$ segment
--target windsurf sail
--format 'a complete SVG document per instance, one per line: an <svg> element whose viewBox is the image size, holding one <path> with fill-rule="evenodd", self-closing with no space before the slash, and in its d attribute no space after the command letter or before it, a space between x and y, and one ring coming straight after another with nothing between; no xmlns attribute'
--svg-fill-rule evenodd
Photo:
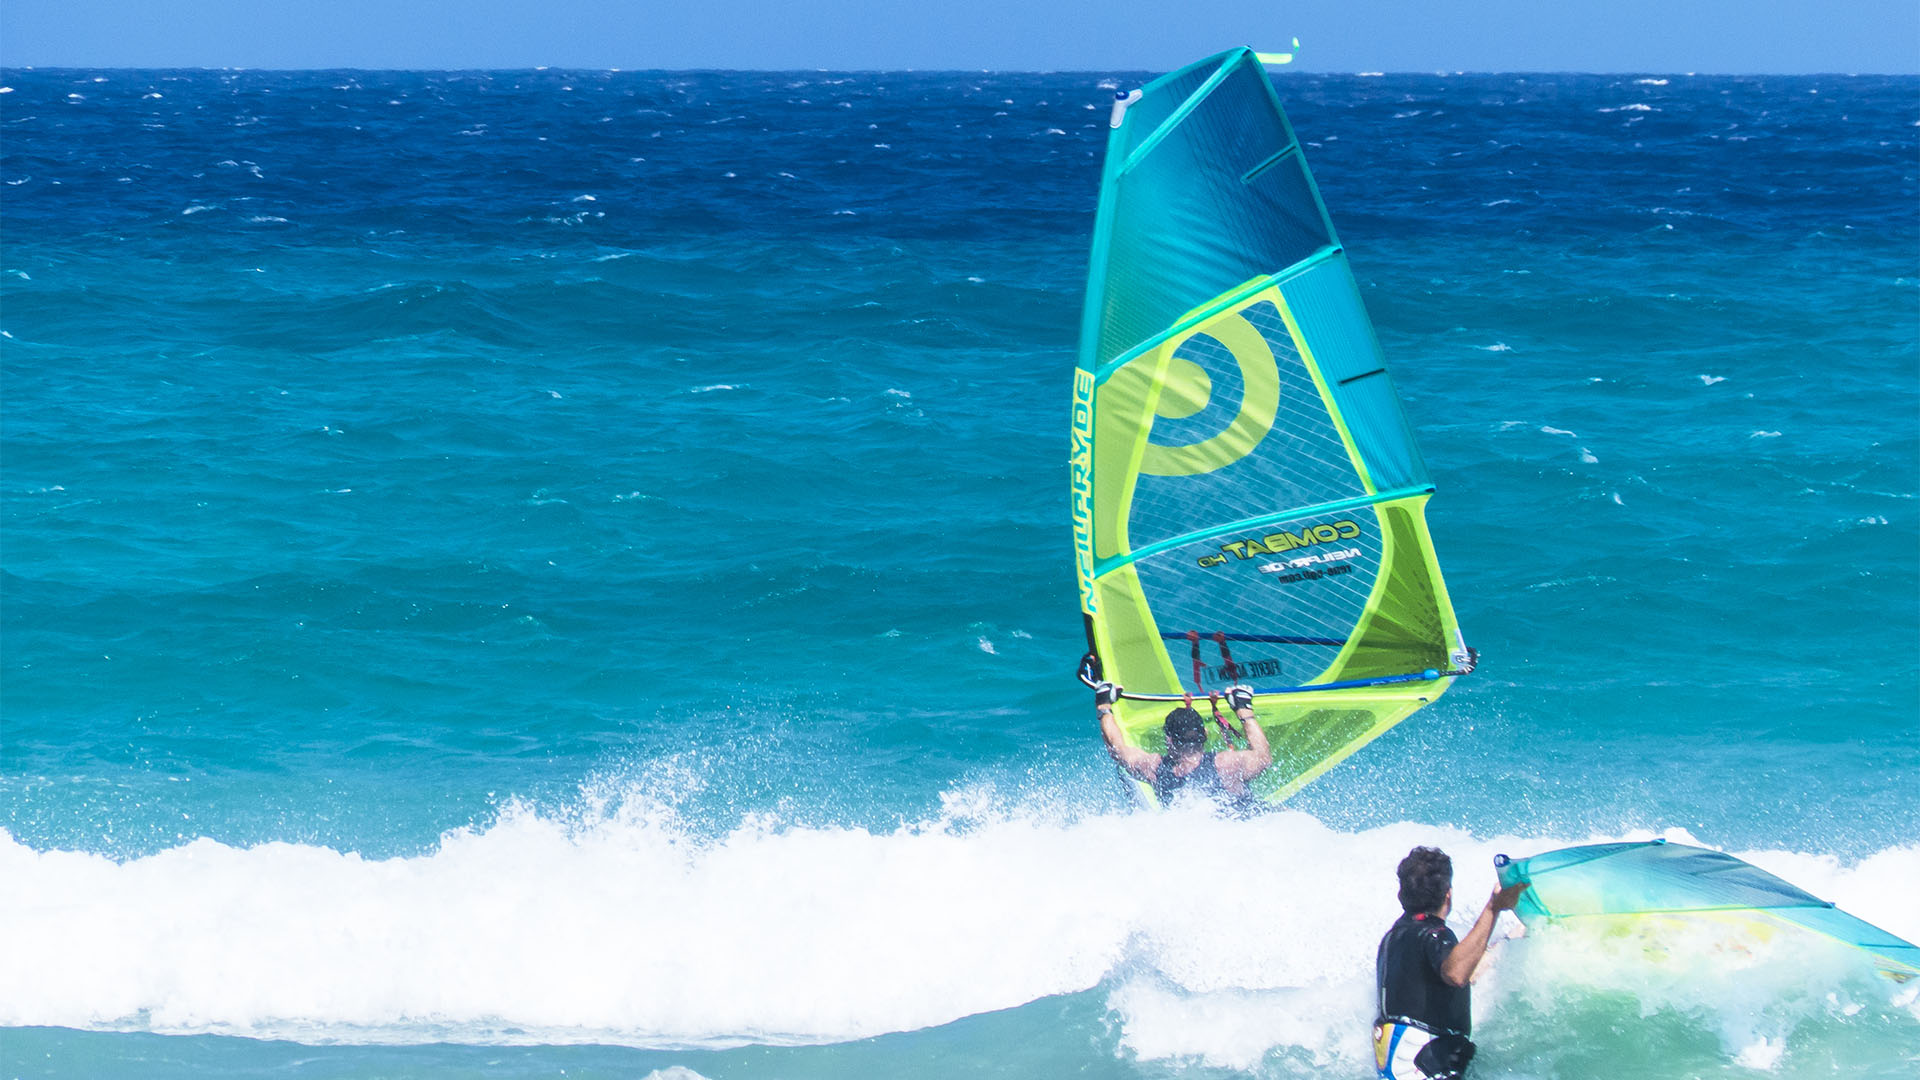
<svg viewBox="0 0 1920 1080"><path fill-rule="evenodd" d="M1782 924L1822 935L1864 951L1881 972L1901 982L1920 974L1920 947L1847 913L1780 878L1722 852L1658 840L1591 845L1551 851L1524 859L1495 858L1501 886L1528 883L1515 911L1528 926L1568 921L1621 923L1655 916L1680 917L1728 923L1749 932L1770 933Z"/></svg>
<svg viewBox="0 0 1920 1080"><path fill-rule="evenodd" d="M1127 740L1157 753L1168 703L1249 684L1276 760L1253 784L1266 800L1282 800L1439 695L1471 666L1429 537L1423 509L1433 491L1345 256L1259 54L1244 48L1217 54L1118 96L1112 111L1073 394L1071 475L1077 580L1089 647L1081 680L1104 678L1125 688L1115 714Z"/></svg>

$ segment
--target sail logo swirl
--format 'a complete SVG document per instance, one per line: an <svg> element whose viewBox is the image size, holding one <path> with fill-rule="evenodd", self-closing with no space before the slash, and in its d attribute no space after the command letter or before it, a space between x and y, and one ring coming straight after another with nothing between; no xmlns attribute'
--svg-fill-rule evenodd
<svg viewBox="0 0 1920 1080"><path fill-rule="evenodd" d="M1155 476L1193 476L1217 471L1249 455L1267 436L1275 423L1281 392L1280 377L1274 352L1266 337L1246 316L1245 311L1256 302L1276 302L1278 290L1268 290L1240 305L1171 338L1135 363L1152 364L1158 394L1153 403L1154 416L1178 420L1199 414L1216 403L1213 382L1201 365L1179 354L1194 338L1204 336L1225 348L1238 368L1242 390L1239 412L1218 433L1190 444L1170 445L1148 442L1143 451L1138 471Z"/></svg>

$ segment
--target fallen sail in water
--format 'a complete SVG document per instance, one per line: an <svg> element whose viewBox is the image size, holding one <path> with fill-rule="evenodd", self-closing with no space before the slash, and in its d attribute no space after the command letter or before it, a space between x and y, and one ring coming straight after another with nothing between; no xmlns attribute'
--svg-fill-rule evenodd
<svg viewBox="0 0 1920 1080"><path fill-rule="evenodd" d="M1423 510L1432 490L1345 256L1258 53L1239 48L1203 60L1118 97L1112 114L1073 394L1071 472L1077 578L1089 649L1081 680L1109 679L1126 690L1115 715L1130 744L1158 753L1169 703L1211 696L1236 683L1254 687L1256 717L1273 745L1274 762L1252 785L1268 801L1282 800L1439 695L1472 667L1429 538Z"/></svg>
<svg viewBox="0 0 1920 1080"><path fill-rule="evenodd" d="M1901 982L1920 974L1920 947L1853 916L1775 876L1725 853L1658 840L1590 845L1547 852L1524 859L1495 858L1502 887L1526 882L1531 886L1521 896L1516 912L1529 927L1568 921L1629 923L1652 917L1679 917L1686 920L1708 920L1769 936L1785 926L1822 935L1865 952L1882 973Z"/></svg>

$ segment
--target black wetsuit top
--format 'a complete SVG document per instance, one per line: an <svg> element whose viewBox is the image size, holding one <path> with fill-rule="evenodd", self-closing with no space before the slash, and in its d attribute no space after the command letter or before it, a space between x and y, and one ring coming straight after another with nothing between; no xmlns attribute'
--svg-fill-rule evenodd
<svg viewBox="0 0 1920 1080"><path fill-rule="evenodd" d="M1208 795L1223 795L1227 793L1215 763L1215 753L1210 752L1202 755L1201 763L1193 770L1184 776L1175 775L1172 754L1163 755L1152 782L1153 789L1158 800L1164 805L1175 792L1190 786Z"/></svg>
<svg viewBox="0 0 1920 1080"><path fill-rule="evenodd" d="M1430 913L1407 913L1395 922L1380 942L1376 967L1379 996L1377 1023L1404 1023L1436 1035L1467 1036L1470 1032L1470 988L1450 985L1440 974L1442 965L1458 941L1441 918Z"/></svg>

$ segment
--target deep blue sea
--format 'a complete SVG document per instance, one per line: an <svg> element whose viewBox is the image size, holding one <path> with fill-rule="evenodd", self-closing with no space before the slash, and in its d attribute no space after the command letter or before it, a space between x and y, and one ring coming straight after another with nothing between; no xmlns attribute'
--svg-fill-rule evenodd
<svg viewBox="0 0 1920 1080"><path fill-rule="evenodd" d="M1417 842L1455 855L1463 932L1493 882L1490 855L1661 834L1734 852L1911 940L1920 932L1920 78L1278 74L1276 80L1351 259L1438 489L1428 518L1478 672L1270 816L1139 811L1115 780L1083 688L1068 509L1068 398L1109 101L1148 74L0 71L0 1073L36 1077L1347 1077L1369 1076L1374 944L1396 913L1394 863ZM1477 1078L1912 1077L1920 1067L1920 985L1895 986L1806 941L1649 959L1535 936L1509 944L1476 993Z"/></svg>

